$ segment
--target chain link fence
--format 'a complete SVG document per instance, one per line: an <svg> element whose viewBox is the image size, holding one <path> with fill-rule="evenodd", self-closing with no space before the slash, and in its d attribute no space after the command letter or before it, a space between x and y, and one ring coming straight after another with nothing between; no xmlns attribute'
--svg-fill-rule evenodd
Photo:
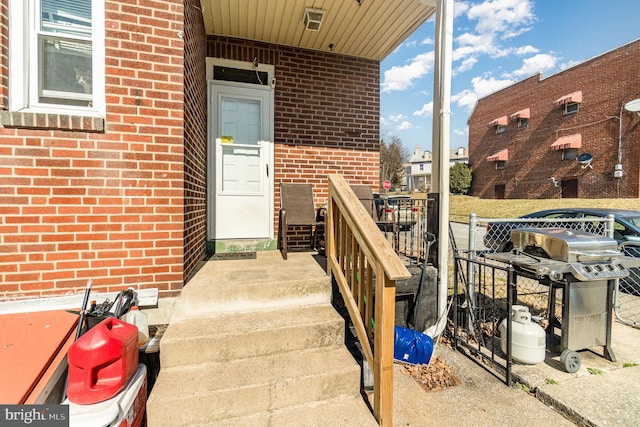
<svg viewBox="0 0 640 427"><path fill-rule="evenodd" d="M620 279L616 293L614 297L614 311L618 320L626 324L636 327L640 327L640 267L633 267L629 269L630 273L626 278ZM620 247L624 255L640 258L640 243L623 242Z"/></svg>

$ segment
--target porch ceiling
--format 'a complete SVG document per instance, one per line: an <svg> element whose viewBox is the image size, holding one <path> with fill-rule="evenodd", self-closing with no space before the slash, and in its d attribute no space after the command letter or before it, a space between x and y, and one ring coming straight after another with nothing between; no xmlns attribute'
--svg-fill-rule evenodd
<svg viewBox="0 0 640 427"><path fill-rule="evenodd" d="M204 23L207 34L226 36L322 51L331 51L347 55L381 61L399 45L434 13L436 0L361 0L359 6L357 0L201 0ZM303 22L304 11L307 7L326 11L319 31L305 30Z"/></svg>

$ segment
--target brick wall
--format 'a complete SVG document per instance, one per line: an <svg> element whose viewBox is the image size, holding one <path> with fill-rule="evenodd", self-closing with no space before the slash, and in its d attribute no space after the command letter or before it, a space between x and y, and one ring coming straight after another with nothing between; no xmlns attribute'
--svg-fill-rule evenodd
<svg viewBox="0 0 640 427"><path fill-rule="evenodd" d="M484 198L493 198L495 185L505 185L505 198L562 198L562 186L555 187L550 177L560 180L577 180L579 198L639 197L640 143L640 116L626 112L622 113L622 142L620 151L624 174L622 179L613 178L614 166L618 161L618 143L620 135L620 114L623 103L640 97L640 41L636 41L544 79L536 75L479 100L469 121L469 143L470 163L473 168L472 194ZM578 152L593 154L592 167L583 168L577 160L562 160L562 150L553 150L549 147L559 138L574 133L582 134L582 145ZM518 129L515 122L508 123L506 132L498 134L486 124L499 117L512 114L524 108L530 108L531 117L526 128ZM562 108L554 105L554 100L579 90L584 94L578 114L563 115ZM485 158L504 148L508 149L509 157L504 169L497 170L495 162L489 162Z"/></svg>
<svg viewBox="0 0 640 427"><path fill-rule="evenodd" d="M275 118L275 212L274 225L277 225L277 209L280 205L279 182L308 182L313 184L316 204L323 204L327 197L327 174L344 174L348 182L369 184L377 189L379 169L379 62L321 52L222 37L208 36L208 56L250 62L256 56L259 63L275 65Z"/></svg>
<svg viewBox="0 0 640 427"><path fill-rule="evenodd" d="M183 282L184 211L183 166L183 41L179 34L183 29L183 1L161 0L152 2L106 1L106 89L107 111L103 130L92 129L88 132L80 126L24 128L10 124L11 114L4 111L0 150L0 300L82 292L88 280L92 280L94 290L114 291L131 286L137 288L157 287L165 295L181 289ZM8 96L6 51L3 47L0 82L3 96ZM2 4L2 34L0 38L6 47L7 33L6 0Z"/></svg>
<svg viewBox="0 0 640 427"><path fill-rule="evenodd" d="M207 170L207 90L205 61L206 57L206 37L199 0L186 0L185 5L185 38L184 91L185 95L184 116L185 173L184 244L184 267L186 280L193 274L199 261L203 258L206 246L206 201L207 190L206 186Z"/></svg>

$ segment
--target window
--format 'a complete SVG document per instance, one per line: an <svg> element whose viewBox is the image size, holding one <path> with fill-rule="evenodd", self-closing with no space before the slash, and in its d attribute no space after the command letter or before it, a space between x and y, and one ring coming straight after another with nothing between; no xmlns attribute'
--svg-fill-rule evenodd
<svg viewBox="0 0 640 427"><path fill-rule="evenodd" d="M561 151L563 151L562 158L564 160L576 160L578 156L578 148L566 148Z"/></svg>
<svg viewBox="0 0 640 427"><path fill-rule="evenodd" d="M10 10L9 83L9 108L13 111L49 112L88 115L97 115L104 112L104 2L88 0L31 0L22 2L12 2Z"/></svg>
<svg viewBox="0 0 640 427"><path fill-rule="evenodd" d="M422 171L424 170L424 164L420 163L422 164L419 164L419 170Z"/></svg>
<svg viewBox="0 0 640 427"><path fill-rule="evenodd" d="M517 127L520 128L526 128L528 125L528 119L526 118L519 118L517 122Z"/></svg>
<svg viewBox="0 0 640 427"><path fill-rule="evenodd" d="M504 169L506 165L506 161L500 160L499 160L495 162L496 164L496 169Z"/></svg>
<svg viewBox="0 0 640 427"><path fill-rule="evenodd" d="M563 115L574 114L578 112L579 110L579 103L575 102L568 102L564 104L564 110Z"/></svg>
<svg viewBox="0 0 640 427"><path fill-rule="evenodd" d="M505 132L506 130L506 125L497 125L496 128L496 134L500 134Z"/></svg>

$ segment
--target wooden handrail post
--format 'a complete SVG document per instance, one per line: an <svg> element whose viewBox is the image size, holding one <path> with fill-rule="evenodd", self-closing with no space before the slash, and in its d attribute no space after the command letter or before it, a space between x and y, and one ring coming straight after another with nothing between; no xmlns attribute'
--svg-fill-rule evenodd
<svg viewBox="0 0 640 427"><path fill-rule="evenodd" d="M395 332L395 281L389 281L379 265L376 275L375 314L374 357L376 365L374 372L374 412L381 426L391 426L393 409L393 363Z"/></svg>

